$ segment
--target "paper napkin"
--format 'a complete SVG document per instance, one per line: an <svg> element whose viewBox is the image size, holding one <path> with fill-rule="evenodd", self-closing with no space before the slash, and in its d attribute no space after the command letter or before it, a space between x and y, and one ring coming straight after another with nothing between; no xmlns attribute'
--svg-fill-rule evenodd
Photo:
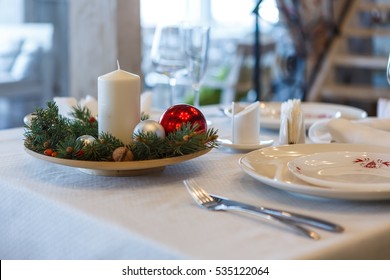
<svg viewBox="0 0 390 280"><path fill-rule="evenodd" d="M384 118L368 117L363 119L357 120L356 121L354 120L350 122L361 124L374 128L382 130L389 131L390 133L390 116L386 118Z"/></svg>
<svg viewBox="0 0 390 280"><path fill-rule="evenodd" d="M235 144L259 144L260 117L260 111L259 102L252 103L244 108L236 103L233 102L232 107L232 142Z"/></svg>
<svg viewBox="0 0 390 280"><path fill-rule="evenodd" d="M377 103L377 117L380 118L389 118L390 116L390 99L383 98L379 98L379 99Z"/></svg>
<svg viewBox="0 0 390 280"><path fill-rule="evenodd" d="M57 105L59 110L59 114L60 114L68 118L72 118L71 112L72 113L74 109L73 108L78 106L87 108L91 111L91 115L93 116L97 116L98 110L98 106L97 101L93 96L87 95L86 97L82 99L81 99L79 103L76 98L72 97L54 97L53 100Z"/></svg>
<svg viewBox="0 0 390 280"><path fill-rule="evenodd" d="M85 107L89 109L91 111L91 115L93 116L97 116L98 114L98 104L97 100L93 97L89 95L86 96L86 97L80 100L79 104L81 107Z"/></svg>
<svg viewBox="0 0 390 280"><path fill-rule="evenodd" d="M279 135L279 144L283 145L284 144L290 144L305 143L305 132L304 119L303 114L301 108L301 102L297 99L292 99L294 100L289 100L281 104L281 119Z"/></svg>
<svg viewBox="0 0 390 280"><path fill-rule="evenodd" d="M310 127L308 131L308 135L311 141L315 143L329 143L336 140L332 140L332 135L330 134L328 124L330 120L328 118L323 120L319 120L314 123ZM367 126L381 130L388 131L390 132L390 118L367 117L362 119L356 120L350 120L351 123L355 123Z"/></svg>
<svg viewBox="0 0 390 280"><path fill-rule="evenodd" d="M88 108L91 112L92 116L97 116L98 112L98 101L92 95L88 95L84 98L83 98L78 102L76 98L72 97L54 97L53 100L57 105L59 110L59 114L72 119L71 113L73 112L73 107L79 106ZM151 92L145 92L141 94L141 111L148 115L151 113L152 99Z"/></svg>
<svg viewBox="0 0 390 280"><path fill-rule="evenodd" d="M151 114L152 102L152 91L146 91L141 94L141 112L142 112L147 115L149 115Z"/></svg>
<svg viewBox="0 0 390 280"><path fill-rule="evenodd" d="M76 98L72 97L54 97L53 99L56 104L57 104L59 112L59 114L64 116L65 117L71 118L71 112L73 111L73 107L76 107L78 103Z"/></svg>
<svg viewBox="0 0 390 280"><path fill-rule="evenodd" d="M331 136L333 141L343 143L368 144L386 147L390 147L390 132L373 127L366 124L354 122L344 119L333 119L328 122L327 127Z"/></svg>

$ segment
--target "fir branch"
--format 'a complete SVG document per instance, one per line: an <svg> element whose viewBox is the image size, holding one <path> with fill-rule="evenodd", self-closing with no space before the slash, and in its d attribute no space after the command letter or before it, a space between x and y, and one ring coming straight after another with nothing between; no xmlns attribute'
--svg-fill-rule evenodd
<svg viewBox="0 0 390 280"><path fill-rule="evenodd" d="M26 128L24 136L26 137L25 144L26 147L34 151L42 153L45 149L55 149L55 145L63 139L70 133L69 126L69 120L65 118L58 114L58 109L57 105L53 102L47 102L47 109L38 108L34 114L30 124Z"/></svg>
<svg viewBox="0 0 390 280"><path fill-rule="evenodd" d="M78 107L73 107L73 111L71 114L74 118L74 119L70 124L70 129L75 136L77 137L83 135L90 135L96 138L98 138L98 123L95 116L92 116L91 112L88 108L84 107L76 106Z"/></svg>
<svg viewBox="0 0 390 280"><path fill-rule="evenodd" d="M82 148L83 144L81 141L77 141L75 137L72 135L68 136L64 140L60 141L56 147L57 154L59 158L72 159L73 159L77 158L77 154Z"/></svg>
<svg viewBox="0 0 390 280"><path fill-rule="evenodd" d="M82 160L97 161L108 161L112 159L112 153L110 150L107 154L107 149L102 145L100 141L96 140L96 141L87 144L83 144L82 148L78 151L76 153L76 159Z"/></svg>
<svg viewBox="0 0 390 280"><path fill-rule="evenodd" d="M117 138L113 136L108 133L103 133L100 135L99 142L102 146L101 148L102 160L112 160L112 154L113 152L116 148L124 146L123 142L122 142Z"/></svg>
<svg viewBox="0 0 390 280"><path fill-rule="evenodd" d="M73 106L73 111L71 112L71 116L74 117L74 118L84 122L87 123L91 121L91 118L97 118L94 116L92 116L92 114L90 110L86 107L82 107L78 105L74 107Z"/></svg>
<svg viewBox="0 0 390 280"><path fill-rule="evenodd" d="M171 156L176 156L188 154L208 148L210 143L215 142L216 137L214 137L215 133L213 130L208 133L200 132L197 131L198 127L197 123L193 124L189 123L183 124L176 132L167 134L167 139Z"/></svg>
<svg viewBox="0 0 390 280"><path fill-rule="evenodd" d="M149 119L149 115L144 112L141 112L141 121L143 121Z"/></svg>
<svg viewBox="0 0 390 280"><path fill-rule="evenodd" d="M144 132L134 133L134 142L130 145L130 149L133 153L135 160L143 160L163 158L166 152L166 141L155 134L157 133L148 132L144 133Z"/></svg>

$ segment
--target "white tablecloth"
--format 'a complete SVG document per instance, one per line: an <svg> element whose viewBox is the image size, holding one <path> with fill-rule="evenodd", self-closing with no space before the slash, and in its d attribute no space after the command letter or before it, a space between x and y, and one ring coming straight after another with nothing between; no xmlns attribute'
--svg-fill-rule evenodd
<svg viewBox="0 0 390 280"><path fill-rule="evenodd" d="M23 140L23 128L0 130L0 259L346 259L390 259L390 202L360 202L304 197L272 188L262 184L244 173L238 165L238 159L243 155L222 149L216 149L205 155L189 161L168 167L161 173L134 177L104 177L85 174L74 168L53 164L33 158L24 151ZM186 191L181 180L194 176L210 192L234 199L254 204L260 204L310 214L342 224L347 229L341 235L318 230L322 237L320 241L314 241L278 226L263 221L256 217L228 212L212 212L199 208ZM230 120L215 110L214 117L208 115L223 136L229 134ZM276 133L268 131L263 133L277 137Z"/></svg>

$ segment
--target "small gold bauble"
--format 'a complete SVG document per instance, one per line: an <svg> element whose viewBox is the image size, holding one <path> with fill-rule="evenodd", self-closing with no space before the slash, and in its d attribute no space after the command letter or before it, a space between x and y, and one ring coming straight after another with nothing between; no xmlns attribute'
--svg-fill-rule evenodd
<svg viewBox="0 0 390 280"><path fill-rule="evenodd" d="M134 155L133 154L128 148L124 147L117 147L113 152L112 156L113 160L118 162L125 161L131 161L134 159Z"/></svg>

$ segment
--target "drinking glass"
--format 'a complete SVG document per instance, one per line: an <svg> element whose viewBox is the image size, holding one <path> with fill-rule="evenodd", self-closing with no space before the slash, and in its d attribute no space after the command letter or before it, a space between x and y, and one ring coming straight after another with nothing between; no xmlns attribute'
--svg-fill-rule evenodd
<svg viewBox="0 0 390 280"><path fill-rule="evenodd" d="M158 25L156 28L153 40L151 52L151 60L156 72L160 73L168 77L171 92L169 101L171 107L174 103L174 90L176 83L176 73L186 68L186 62L185 55L183 47L182 34L182 29L180 25Z"/></svg>
<svg viewBox="0 0 390 280"><path fill-rule="evenodd" d="M206 70L208 58L208 52L210 36L210 29L208 26L196 25L183 25L183 40L185 55L186 55L187 69L192 81L192 87L194 94L194 104L195 108L200 106L199 96L201 84L203 78Z"/></svg>

